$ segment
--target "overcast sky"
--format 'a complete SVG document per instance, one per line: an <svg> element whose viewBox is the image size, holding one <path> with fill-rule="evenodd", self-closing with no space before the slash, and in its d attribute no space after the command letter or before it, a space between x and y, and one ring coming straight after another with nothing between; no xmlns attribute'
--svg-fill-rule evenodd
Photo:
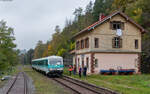
<svg viewBox="0 0 150 94"><path fill-rule="evenodd" d="M51 35L54 33L54 29L56 25L58 25L62 28L61 29L64 27L66 18L71 19L75 16L73 16L74 9L80 7L85 8L86 5L91 1L95 2L93 1L95 0L20 0L4 1L0 0L0 20L4 19L3 20L7 21L7 25L13 27L14 29L16 39L15 43L17 44L17 48L22 49L27 49L34 48L38 40L42 40L44 42L51 39Z"/></svg>

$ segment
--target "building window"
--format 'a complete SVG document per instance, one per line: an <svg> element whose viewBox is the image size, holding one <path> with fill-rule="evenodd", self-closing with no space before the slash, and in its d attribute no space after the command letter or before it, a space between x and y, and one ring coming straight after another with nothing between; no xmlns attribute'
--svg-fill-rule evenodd
<svg viewBox="0 0 150 94"><path fill-rule="evenodd" d="M95 43L94 41L95 45L95 48L98 48L99 46L99 39L97 38L94 39Z"/></svg>
<svg viewBox="0 0 150 94"><path fill-rule="evenodd" d="M112 47L115 48L122 48L122 39L119 37L114 37L112 41Z"/></svg>
<svg viewBox="0 0 150 94"><path fill-rule="evenodd" d="M110 28L113 30L121 29L124 30L124 23L119 21L112 21L114 22L110 22Z"/></svg>
<svg viewBox="0 0 150 94"><path fill-rule="evenodd" d="M80 42L78 40L76 43L76 49L79 50L80 48Z"/></svg>
<svg viewBox="0 0 150 94"><path fill-rule="evenodd" d="M85 41L85 48L89 48L89 38L86 38Z"/></svg>
<svg viewBox="0 0 150 94"><path fill-rule="evenodd" d="M81 40L81 49L85 48L84 47L84 40Z"/></svg>
<svg viewBox="0 0 150 94"><path fill-rule="evenodd" d="M138 41L139 40L135 39L135 49L138 49Z"/></svg>
<svg viewBox="0 0 150 94"><path fill-rule="evenodd" d="M94 63L95 68L98 68L98 59L95 59L95 65Z"/></svg>
<svg viewBox="0 0 150 94"><path fill-rule="evenodd" d="M86 66L88 70L89 68L89 58L87 56L86 61Z"/></svg>

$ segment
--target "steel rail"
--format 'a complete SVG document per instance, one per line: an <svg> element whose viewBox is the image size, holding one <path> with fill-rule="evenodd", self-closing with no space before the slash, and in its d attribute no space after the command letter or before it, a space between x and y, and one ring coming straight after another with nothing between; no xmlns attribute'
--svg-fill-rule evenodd
<svg viewBox="0 0 150 94"><path fill-rule="evenodd" d="M23 71L24 83L24 94L28 94L28 88L27 81L27 77L25 73Z"/></svg>
<svg viewBox="0 0 150 94"><path fill-rule="evenodd" d="M80 92L72 88L58 80L54 78L52 79L57 82L70 89L77 94L82 94Z"/></svg>
<svg viewBox="0 0 150 94"><path fill-rule="evenodd" d="M15 78L13 82L10 87L9 87L7 92L6 93L6 94L10 94L9 93L13 87L17 80L20 73L18 73Z"/></svg>
<svg viewBox="0 0 150 94"><path fill-rule="evenodd" d="M77 82L80 83L84 84L84 85L92 87L99 90L100 91L107 92L107 94L120 94L116 92L109 89L96 86L92 84L87 83L83 81L78 80L67 76L63 76L64 78L62 79L66 78L67 79L71 79L67 81L69 81L72 80ZM99 92L95 91L98 93L101 93ZM75 83L75 82L74 81L74 83ZM88 88L88 87L87 86L87 88ZM93 91L93 90L92 89L92 91ZM102 94L103 94L103 93L102 92Z"/></svg>
<svg viewBox="0 0 150 94"><path fill-rule="evenodd" d="M90 88L90 86L89 88L87 84L87 86L82 85L78 82L79 83L71 81L64 78L60 78L74 84L86 89L93 92L97 94L103 94L101 93L96 91L96 90ZM75 81L75 80L74 79L74 81Z"/></svg>

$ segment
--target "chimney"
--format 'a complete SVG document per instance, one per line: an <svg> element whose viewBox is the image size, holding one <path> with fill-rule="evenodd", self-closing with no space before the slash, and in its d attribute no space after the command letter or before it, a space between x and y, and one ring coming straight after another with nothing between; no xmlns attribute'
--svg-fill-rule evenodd
<svg viewBox="0 0 150 94"><path fill-rule="evenodd" d="M99 17L99 21L102 21L105 17L106 16L102 13L100 13Z"/></svg>

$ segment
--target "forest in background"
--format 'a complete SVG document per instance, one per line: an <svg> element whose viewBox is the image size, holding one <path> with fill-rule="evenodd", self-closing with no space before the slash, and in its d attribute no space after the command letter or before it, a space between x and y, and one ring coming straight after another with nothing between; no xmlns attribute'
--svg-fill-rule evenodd
<svg viewBox="0 0 150 94"><path fill-rule="evenodd" d="M75 48L75 44L74 40L71 39L73 35L80 31L86 27L92 24L97 21L98 21L99 17L99 14L102 13L106 16L116 10L119 10L125 13L126 14L143 27L148 31L150 31L150 0L95 0L95 2L89 2L84 11L81 7L80 7L76 9L75 10L73 14L75 16L73 20L67 19L65 23L65 27L62 29L61 30L58 24L55 28L55 32L52 36L52 39L47 41L47 43L43 43L40 39L38 42L35 48L36 49L30 49L23 57L24 63L31 63L31 61L34 57L34 59L48 56L52 55L56 55L64 57L64 58L70 55L69 52ZM142 62L141 66L143 74L144 73L150 73L150 32L146 32L142 37Z"/></svg>

